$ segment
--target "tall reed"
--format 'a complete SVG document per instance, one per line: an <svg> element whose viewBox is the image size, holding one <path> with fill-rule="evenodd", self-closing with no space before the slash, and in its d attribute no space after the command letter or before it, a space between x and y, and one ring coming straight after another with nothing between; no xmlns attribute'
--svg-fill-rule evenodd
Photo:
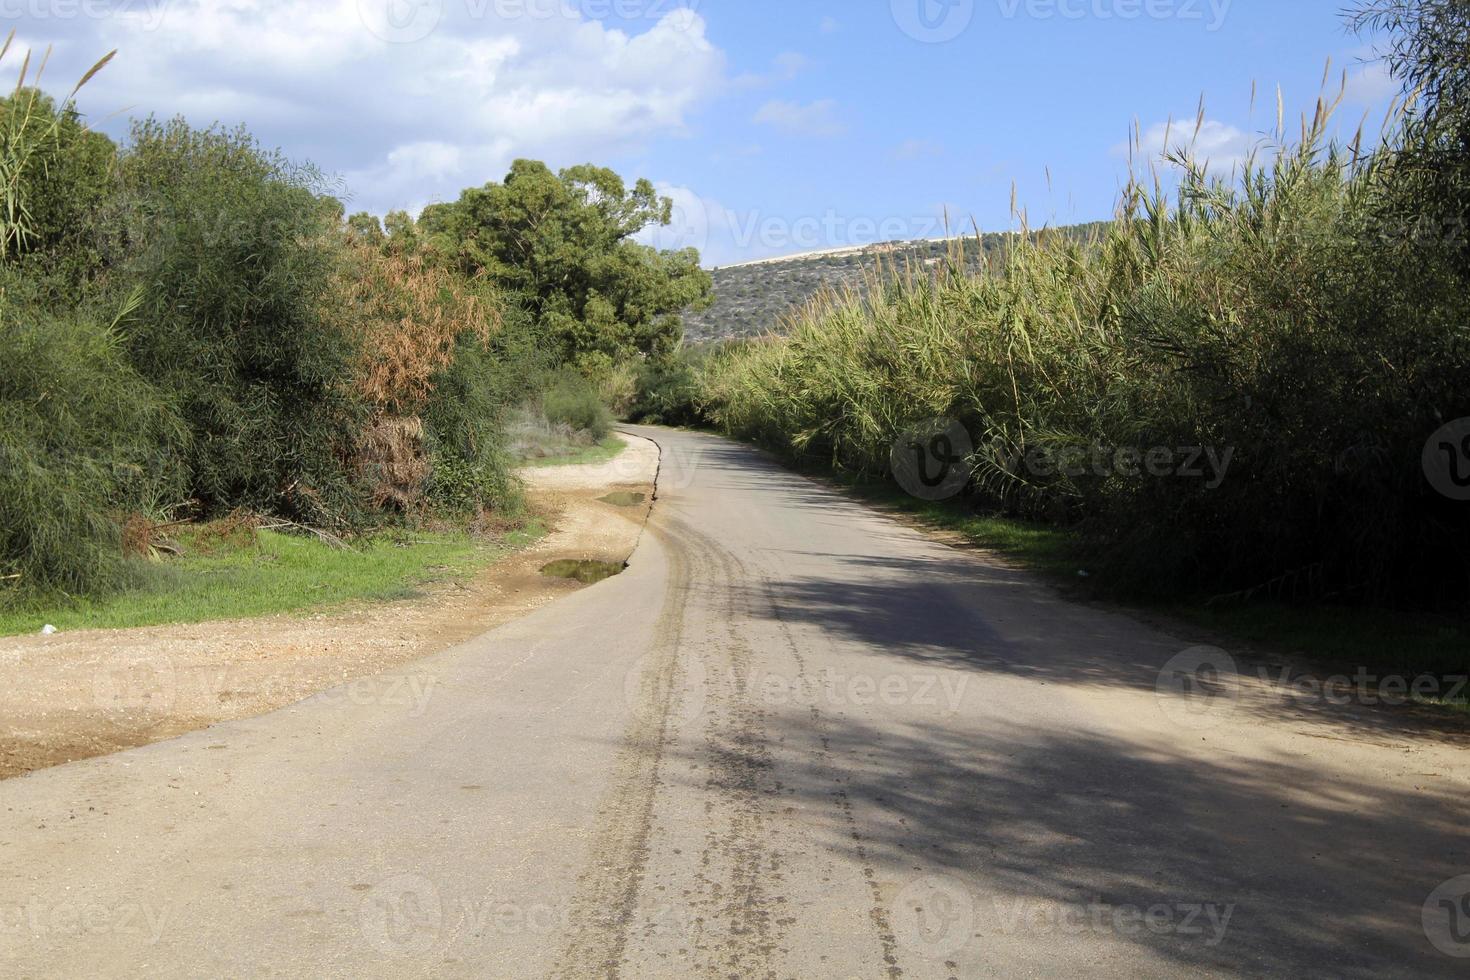
<svg viewBox="0 0 1470 980"><path fill-rule="evenodd" d="M1099 575L1123 589L1153 592L1262 592L1421 602L1465 599L1470 521L1429 487L1419 463L1425 440L1444 421L1470 415L1470 391L1465 390L1470 295L1451 243L1405 239L1383 219L1396 165L1392 132L1377 153L1327 139L1333 103L1324 98L1296 141L1265 146L1228 180L1217 179L1185 146L1170 153L1175 191L1157 178L1128 185L1111 226L1091 242L1024 227L988 270L972 274L959 253L941 270L884 269L866 293L830 292L792 316L779 333L714 358L704 369L705 410L725 431L851 471L886 474L893 442L908 425L939 415L963 422L975 442L971 500L1012 513L1076 525L1090 543ZM1182 471L1189 451L1210 450L1229 464L1221 479L1141 472L1131 460L1152 450L1168 453Z"/></svg>

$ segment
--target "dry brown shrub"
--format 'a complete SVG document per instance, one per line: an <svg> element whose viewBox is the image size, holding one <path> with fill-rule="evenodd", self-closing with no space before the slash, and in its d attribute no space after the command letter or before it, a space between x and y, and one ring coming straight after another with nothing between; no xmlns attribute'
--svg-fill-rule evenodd
<svg viewBox="0 0 1470 980"><path fill-rule="evenodd" d="M247 509L236 509L224 517L196 527L188 540L193 549L207 553L222 548L237 550L254 547L258 540L258 530L265 520Z"/></svg>
<svg viewBox="0 0 1470 980"><path fill-rule="evenodd" d="M190 523L186 520L159 521L138 512L131 512L120 519L120 537L122 553L128 557L138 557L156 561L168 556L176 556L182 553L181 548L164 534Z"/></svg>
<svg viewBox="0 0 1470 980"><path fill-rule="evenodd" d="M134 513L126 517L121 526L121 544L124 555L131 557L145 557L151 555L155 523L142 514Z"/></svg>
<svg viewBox="0 0 1470 980"><path fill-rule="evenodd" d="M422 502L424 485L431 471L431 464L424 446L424 426L417 416L382 416L363 431L358 452L358 465L371 488L373 505L378 508L394 509L405 512L417 510Z"/></svg>
<svg viewBox="0 0 1470 980"><path fill-rule="evenodd" d="M338 298L349 329L360 335L360 363L355 384L359 394L389 415L411 415L431 393L434 374L452 363L456 341L464 333L486 341L502 324L498 307L475 295L461 279L415 253L391 248L387 251L369 244L349 245L350 259L339 282Z"/></svg>

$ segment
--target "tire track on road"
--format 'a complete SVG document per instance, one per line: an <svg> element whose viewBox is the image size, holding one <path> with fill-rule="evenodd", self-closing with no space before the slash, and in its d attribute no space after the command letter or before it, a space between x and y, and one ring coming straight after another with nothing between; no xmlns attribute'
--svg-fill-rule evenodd
<svg viewBox="0 0 1470 980"><path fill-rule="evenodd" d="M631 717L606 795L598 810L596 835L589 851L591 861L580 877L572 906L571 929L552 975L559 977L618 977L638 905L639 893L648 859L653 807L663 756L671 738L670 715L682 687L678 655L691 583L683 547L677 538L650 524L646 527L661 543L668 565L666 600L652 629L651 662L644 665Z"/></svg>

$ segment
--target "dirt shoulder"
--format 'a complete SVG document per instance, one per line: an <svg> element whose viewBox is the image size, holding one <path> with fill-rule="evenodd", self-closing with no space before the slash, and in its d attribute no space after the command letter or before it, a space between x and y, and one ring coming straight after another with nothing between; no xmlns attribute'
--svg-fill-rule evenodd
<svg viewBox="0 0 1470 980"><path fill-rule="evenodd" d="M633 553L650 509L658 463L658 448L644 439L623 435L630 447L613 460L597 464L523 470L533 505L553 530L532 546L493 564L468 583L436 587L424 598L327 613L144 628L0 638L0 668L8 681L0 690L0 779L169 738L217 723L262 714L348 682L374 676L448 648L526 614L584 586L539 574L546 563L565 558L623 562ZM620 491L643 495L642 502L621 507L598 498Z"/></svg>

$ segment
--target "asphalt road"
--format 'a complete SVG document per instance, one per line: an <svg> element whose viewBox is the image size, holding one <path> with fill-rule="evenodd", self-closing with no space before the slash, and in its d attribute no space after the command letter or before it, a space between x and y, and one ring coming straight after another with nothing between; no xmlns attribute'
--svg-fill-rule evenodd
<svg viewBox="0 0 1470 980"><path fill-rule="evenodd" d="M1470 914L1453 879L1470 872L1465 803L1470 753L1452 734L1407 715L1260 680L1252 666L1196 676L1191 666L1223 657L1116 613L1067 602L1025 575L935 542L715 437L637 429L663 446L659 501L627 572L394 676L355 684L270 715L0 783L0 976L564 976L881 977L1467 976Z"/></svg>

